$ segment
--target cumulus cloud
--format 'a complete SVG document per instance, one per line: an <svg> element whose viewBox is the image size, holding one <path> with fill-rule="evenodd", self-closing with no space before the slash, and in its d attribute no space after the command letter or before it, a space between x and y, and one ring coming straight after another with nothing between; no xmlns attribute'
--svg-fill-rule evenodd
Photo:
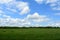
<svg viewBox="0 0 60 40"><path fill-rule="evenodd" d="M13 18L9 16L5 15L2 15L5 17L1 18L0 19L0 26L20 26L18 27L22 26L26 26L30 24L31 23L23 19L17 18Z"/></svg>
<svg viewBox="0 0 60 40"><path fill-rule="evenodd" d="M0 26L32 26L32 23L34 27L34 24L36 26L37 25L40 26L40 24L38 23L47 22L50 20L47 16L43 15L39 15L36 11L33 15L29 14L30 15L26 15L28 16L23 19L19 18L13 18L10 16L4 14L3 16L2 14L3 18L0 18ZM35 23L33 23L33 22L34 22ZM36 23L37 23L38 24L36 24Z"/></svg>
<svg viewBox="0 0 60 40"><path fill-rule="evenodd" d="M55 3L59 0L46 0L46 3Z"/></svg>
<svg viewBox="0 0 60 40"><path fill-rule="evenodd" d="M3 12L2 9L1 11L0 9L0 16Z"/></svg>
<svg viewBox="0 0 60 40"><path fill-rule="evenodd" d="M28 13L31 10L29 9L29 4L27 2L23 2L23 1L16 1L16 0L0 0L0 16L2 17L0 18L0 26L27 26L27 25L30 25L30 22L24 19L20 19L20 18L13 18L10 16L9 15L6 15L6 12L4 11L4 9L7 10L8 12L10 12L10 13L19 13L21 15ZM3 5L3 4L5 4ZM4 7L3 6L4 6ZM19 12L18 12L19 11Z"/></svg>
<svg viewBox="0 0 60 40"><path fill-rule="evenodd" d="M6 8L6 9L15 13L18 11L15 9L10 8Z"/></svg>
<svg viewBox="0 0 60 40"><path fill-rule="evenodd" d="M0 15L1 17L4 13L1 9L0 11Z"/></svg>
<svg viewBox="0 0 60 40"><path fill-rule="evenodd" d="M45 0L35 0L35 1L40 4Z"/></svg>
<svg viewBox="0 0 60 40"><path fill-rule="evenodd" d="M60 27L60 22L52 22L54 23L49 23L48 26L53 26Z"/></svg>
<svg viewBox="0 0 60 40"><path fill-rule="evenodd" d="M14 0L0 0L0 4L8 3Z"/></svg>
<svg viewBox="0 0 60 40"><path fill-rule="evenodd" d="M5 9L14 13L18 13L17 12L20 14L25 14L29 12L30 11L29 4L26 2L13 0L0 0L0 4L1 6L2 3L2 6L4 5L3 4L5 5ZM0 6L1 8L4 8L2 7Z"/></svg>
<svg viewBox="0 0 60 40"><path fill-rule="evenodd" d="M59 1L60 0L35 0L37 3L43 3L43 2L44 1L44 3L47 3L47 4L50 3L55 3Z"/></svg>
<svg viewBox="0 0 60 40"><path fill-rule="evenodd" d="M25 14L29 12L30 11L29 7L25 7L20 13L21 14Z"/></svg>
<svg viewBox="0 0 60 40"><path fill-rule="evenodd" d="M50 7L54 10L60 10L60 0L39 0L35 0L36 2L40 4L40 3L44 3L42 2L45 1L43 2L47 5L48 3Z"/></svg>
<svg viewBox="0 0 60 40"><path fill-rule="evenodd" d="M27 19L32 21L35 22L46 22L50 20L50 19L46 17L48 16L42 15L38 15L40 14L36 12L32 15L28 15L27 18Z"/></svg>
<svg viewBox="0 0 60 40"><path fill-rule="evenodd" d="M0 26L16 26L20 27L21 26L25 26L30 25L30 22L24 19L17 18L13 18L10 16L5 14L5 11L4 13L1 9L0 12L0 17L1 15L0 20Z"/></svg>

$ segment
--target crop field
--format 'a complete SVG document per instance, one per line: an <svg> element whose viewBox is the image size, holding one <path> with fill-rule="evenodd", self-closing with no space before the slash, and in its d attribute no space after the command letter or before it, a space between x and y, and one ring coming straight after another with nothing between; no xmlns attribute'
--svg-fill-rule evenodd
<svg viewBox="0 0 60 40"><path fill-rule="evenodd" d="M0 29L0 40L60 40L60 28L21 28L19 29Z"/></svg>

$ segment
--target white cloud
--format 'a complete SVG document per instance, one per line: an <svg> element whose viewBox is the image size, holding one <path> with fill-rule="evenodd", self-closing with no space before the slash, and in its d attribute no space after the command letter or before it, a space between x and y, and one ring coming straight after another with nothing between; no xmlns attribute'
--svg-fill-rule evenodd
<svg viewBox="0 0 60 40"><path fill-rule="evenodd" d="M46 0L46 3L55 3L59 0Z"/></svg>
<svg viewBox="0 0 60 40"><path fill-rule="evenodd" d="M0 9L0 13L3 13L2 9L1 11Z"/></svg>
<svg viewBox="0 0 60 40"><path fill-rule="evenodd" d="M26 2L25 2L19 1L21 2L16 2L13 4L17 5L15 6L21 10L22 9L25 7L28 7L28 3ZM21 7L21 8L20 9L20 7Z"/></svg>
<svg viewBox="0 0 60 40"><path fill-rule="evenodd" d="M52 22L54 23L49 23L48 26L53 26L51 27L57 26L55 27L60 27L60 22Z"/></svg>
<svg viewBox="0 0 60 40"><path fill-rule="evenodd" d="M38 3L43 3L43 2L47 4L50 3L55 3L59 1L60 0L34 0Z"/></svg>
<svg viewBox="0 0 60 40"><path fill-rule="evenodd" d="M2 15L3 17L4 18L0 18L0 26L32 26L37 25L40 26L40 24L38 23L47 22L51 19L47 18L47 16L43 15L39 15L37 12L32 15L31 14L27 15L28 16L23 19L17 18L13 18L10 16L6 15ZM33 23L34 21L34 25ZM37 23L38 24L36 24L36 23Z"/></svg>
<svg viewBox="0 0 60 40"><path fill-rule="evenodd" d="M30 11L29 4L26 2L13 0L0 0L0 4L3 4L1 5L5 4L5 9L9 11L11 11L15 13L18 12L16 13L22 14L26 14ZM2 7L1 6L1 8L2 8ZM19 13L19 11L20 11L20 12Z"/></svg>
<svg viewBox="0 0 60 40"><path fill-rule="evenodd" d="M53 10L60 10L60 0L39 0L35 0L36 2L40 4L40 3L44 3L42 2L45 1L43 2L47 5L48 3L49 5L52 9Z"/></svg>
<svg viewBox="0 0 60 40"><path fill-rule="evenodd" d="M1 9L0 11L0 16L4 13Z"/></svg>
<svg viewBox="0 0 60 40"><path fill-rule="evenodd" d="M53 10L60 10L60 7L52 7Z"/></svg>
<svg viewBox="0 0 60 40"><path fill-rule="evenodd" d="M16 2L15 4L18 9L18 10L22 11L20 12L21 16L23 14L29 13L30 10L29 5L27 2L25 2L19 1L21 2Z"/></svg>
<svg viewBox="0 0 60 40"><path fill-rule="evenodd" d="M30 24L30 22L26 21L23 19L15 18L7 17L5 18L0 18L0 26L26 26ZM22 21L23 20L25 21Z"/></svg>
<svg viewBox="0 0 60 40"><path fill-rule="evenodd" d="M60 16L60 13L56 13L53 15Z"/></svg>
<svg viewBox="0 0 60 40"><path fill-rule="evenodd" d="M35 0L35 1L40 4L45 0Z"/></svg>
<svg viewBox="0 0 60 40"><path fill-rule="evenodd" d="M15 13L18 11L15 9L10 8L6 8L6 9Z"/></svg>
<svg viewBox="0 0 60 40"><path fill-rule="evenodd" d="M25 7L20 13L21 14L25 14L29 12L30 11L29 7Z"/></svg>
<svg viewBox="0 0 60 40"><path fill-rule="evenodd" d="M24 19L17 18L13 18L10 16L6 15L2 15L3 17L4 18L0 18L0 26L16 26L20 27L21 26L25 26L30 25L30 22Z"/></svg>
<svg viewBox="0 0 60 40"><path fill-rule="evenodd" d="M49 4L51 5L49 6L53 7L57 6L56 3Z"/></svg>
<svg viewBox="0 0 60 40"><path fill-rule="evenodd" d="M42 22L46 22L50 20L51 19L47 18L48 17L44 15L40 15L37 13L32 14L34 15L29 15L28 14L27 19L36 23L37 22L38 23Z"/></svg>
<svg viewBox="0 0 60 40"><path fill-rule="evenodd" d="M59 1L53 4L55 5L50 4L52 5L50 5L53 10L60 10L60 1Z"/></svg>
<svg viewBox="0 0 60 40"><path fill-rule="evenodd" d="M47 4L50 3L50 7L54 10L60 10L60 0L48 0Z"/></svg>
<svg viewBox="0 0 60 40"><path fill-rule="evenodd" d="M8 3L14 0L0 0L0 4Z"/></svg>

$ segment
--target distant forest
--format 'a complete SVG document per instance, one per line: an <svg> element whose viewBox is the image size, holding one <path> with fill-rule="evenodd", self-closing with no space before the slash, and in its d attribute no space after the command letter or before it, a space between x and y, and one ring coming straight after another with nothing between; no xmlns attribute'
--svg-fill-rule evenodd
<svg viewBox="0 0 60 40"><path fill-rule="evenodd" d="M41 26L37 27L33 26L35 27L29 26L31 27L25 27L24 25L24 27L12 26L13 27L9 26L0 26L0 29L15 29L26 28L60 28L60 27L56 26L47 26L45 27Z"/></svg>

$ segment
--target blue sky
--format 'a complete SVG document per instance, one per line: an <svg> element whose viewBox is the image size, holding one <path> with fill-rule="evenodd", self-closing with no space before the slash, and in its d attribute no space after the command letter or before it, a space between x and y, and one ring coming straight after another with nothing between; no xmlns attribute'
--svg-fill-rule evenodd
<svg viewBox="0 0 60 40"><path fill-rule="evenodd" d="M0 0L0 26L60 26L60 0Z"/></svg>

